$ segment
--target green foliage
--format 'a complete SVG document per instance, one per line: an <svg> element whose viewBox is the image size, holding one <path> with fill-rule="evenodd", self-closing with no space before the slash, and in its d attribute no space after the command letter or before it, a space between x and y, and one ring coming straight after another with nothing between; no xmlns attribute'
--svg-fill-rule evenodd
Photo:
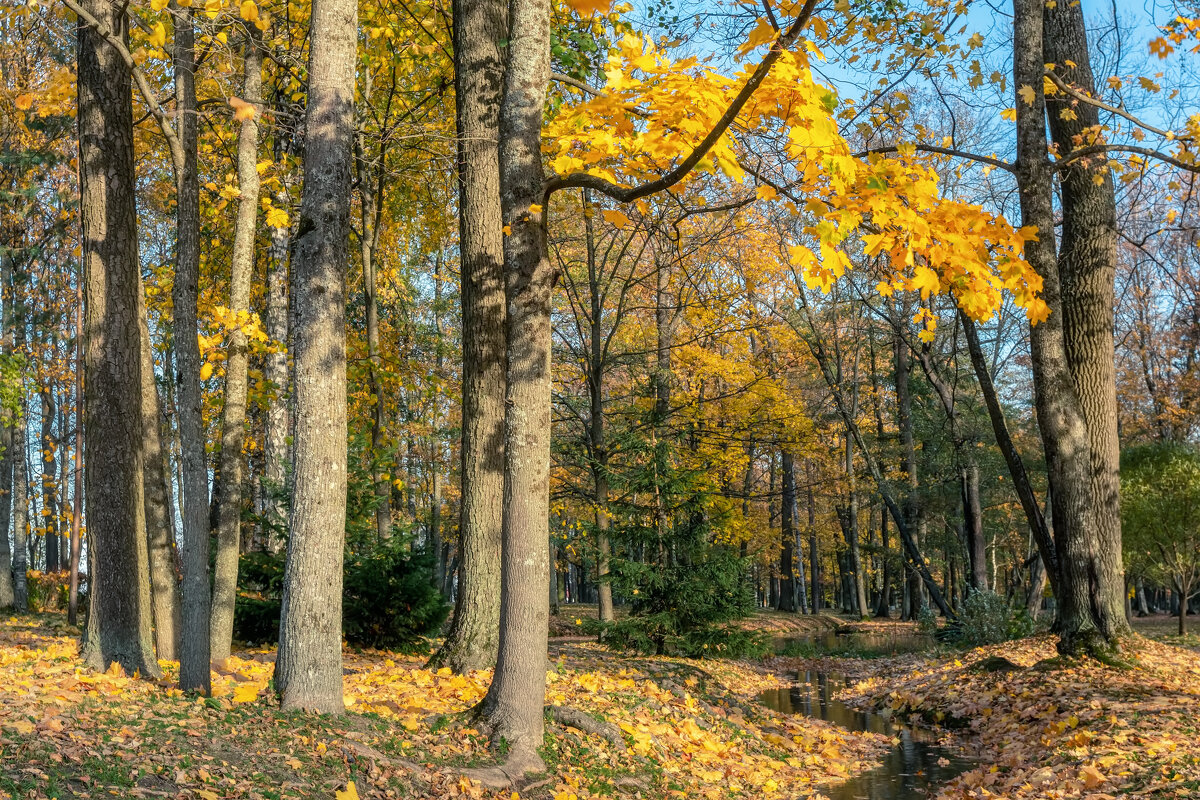
<svg viewBox="0 0 1200 800"><path fill-rule="evenodd" d="M1177 591L1188 594L1200 578L1200 451L1190 445L1161 443L1128 449L1123 453L1121 470L1123 542L1126 564L1130 571L1154 580L1171 583Z"/></svg>
<svg viewBox="0 0 1200 800"><path fill-rule="evenodd" d="M609 647L640 652L700 657L724 657L739 658L765 655L770 649L770 640L761 633L745 631L724 624L751 613L754 601L752 590L744 579L744 562L731 548L720 546L700 546L689 560L669 565L622 560L614 564L614 587L630 600L630 616L605 627L604 638Z"/></svg>
<svg viewBox="0 0 1200 800"><path fill-rule="evenodd" d="M1032 635L1036 624L1023 608L1014 610L1004 597L993 592L971 591L965 601L961 614L955 624L947 629L950 639L959 645L971 647L998 643Z"/></svg>
<svg viewBox="0 0 1200 800"><path fill-rule="evenodd" d="M407 651L425 650L424 636L436 631L448 615L449 607L429 579L432 569L427 554L406 552L401 542L381 547L368 554L347 556L344 566L343 589L343 631L347 642L357 645ZM241 588L235 609L234 637L240 641L259 644L276 642L278 637L284 564L283 557L265 553L247 553L240 561Z"/></svg>
<svg viewBox="0 0 1200 800"><path fill-rule="evenodd" d="M921 608L918 614L917 625L917 629L920 633L927 634L934 634L938 628L937 616L935 611L930 606L926 605Z"/></svg>

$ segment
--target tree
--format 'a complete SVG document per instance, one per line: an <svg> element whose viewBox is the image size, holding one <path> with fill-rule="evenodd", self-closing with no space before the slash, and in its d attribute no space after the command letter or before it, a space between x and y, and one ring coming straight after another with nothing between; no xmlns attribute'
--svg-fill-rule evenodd
<svg viewBox="0 0 1200 800"><path fill-rule="evenodd" d="M1136 446L1121 455L1122 520L1127 563L1143 565L1149 577L1169 581L1179 600L1178 632L1181 637L1186 633L1186 620L1190 599L1200 592L1200 453L1192 446L1170 443Z"/></svg>
<svg viewBox="0 0 1200 800"><path fill-rule="evenodd" d="M296 302L294 481L275 680L284 708L306 708L324 712L344 711L341 662L342 567L346 509L347 426L346 417L345 266L348 260L357 20L357 0L316 0L313 7L306 123L304 186L292 265L293 296Z"/></svg>
<svg viewBox="0 0 1200 800"><path fill-rule="evenodd" d="M495 589L500 580L504 459L505 336L504 263L497 136L503 69L500 49L507 27L505 3L500 0L454 1L456 121L459 197L459 242L461 269L462 342L463 346L460 551L459 584L452 625L443 646L431 661L461 672L492 666L497 656L501 601Z"/></svg>
<svg viewBox="0 0 1200 800"><path fill-rule="evenodd" d="M149 574L145 528L141 392L140 273L137 249L131 67L103 32L84 22L78 27L78 73L80 206L85 272L85 385L84 412L89 542L92 553L91 609L82 653L89 666L104 671L115 660L130 674L160 675L152 648ZM82 7L110 31L125 32L126 17L120 7L106 0L88 0Z"/></svg>
<svg viewBox="0 0 1200 800"><path fill-rule="evenodd" d="M251 281L254 270L254 249L258 218L259 176L257 169L258 153L258 116L262 106L261 87L262 80L261 47L253 30L247 27L244 49L244 75L241 105L236 105L235 118L241 121L237 152L237 169L239 190L231 269L229 313L233 320L225 369L226 385L222 421L220 466L221 490L218 515L217 552L213 586L210 659L223 663L230 655L241 539L242 494L246 413L248 345L246 329L249 317Z"/></svg>

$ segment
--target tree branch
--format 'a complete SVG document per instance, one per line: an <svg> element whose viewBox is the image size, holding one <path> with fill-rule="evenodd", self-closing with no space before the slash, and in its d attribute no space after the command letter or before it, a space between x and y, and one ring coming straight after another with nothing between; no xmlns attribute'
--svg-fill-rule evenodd
<svg viewBox="0 0 1200 800"><path fill-rule="evenodd" d="M142 70L138 67L124 41L108 26L92 15L74 0L63 0L64 5L83 22L112 46L131 72L134 82L167 141L174 170L178 176L184 169L184 153L182 145L170 123L164 110L155 97Z"/></svg>
<svg viewBox="0 0 1200 800"><path fill-rule="evenodd" d="M984 156L950 148L918 143L914 145L916 151L933 153L945 155L986 164L1015 174L1016 169L1015 165L1000 159L988 156ZM862 158L872 154L892 153L899 152L899 145L888 145L869 149L853 154L853 158Z"/></svg>
<svg viewBox="0 0 1200 800"><path fill-rule="evenodd" d="M568 188L588 188L602 193L620 202L631 202L667 189L680 181L711 151L764 80L777 60L797 39L810 18L817 0L807 0L794 22L774 43L713 128L693 151L676 167L658 178L638 186L627 188L586 173L576 173L566 176L552 176L544 185L544 195L547 199L555 191Z"/></svg>

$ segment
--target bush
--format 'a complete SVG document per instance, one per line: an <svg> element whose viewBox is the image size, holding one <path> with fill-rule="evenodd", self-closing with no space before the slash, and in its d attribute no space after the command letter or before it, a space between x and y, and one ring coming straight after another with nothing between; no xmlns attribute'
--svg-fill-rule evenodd
<svg viewBox="0 0 1200 800"><path fill-rule="evenodd" d="M69 604L69 572L44 572L37 570L30 570L26 572L27 580L28 607L31 612L65 611ZM86 582L86 576L80 575L81 582Z"/></svg>
<svg viewBox="0 0 1200 800"><path fill-rule="evenodd" d="M737 554L727 547L713 546L699 552L694 561L665 566L627 561L615 562L614 583L623 595L632 599L629 617L603 627L604 642L612 648L650 654L737 658L761 656L770 651L770 641L764 634L742 630L723 624L751 613L754 598L744 576L744 564Z"/></svg>
<svg viewBox="0 0 1200 800"><path fill-rule="evenodd" d="M956 643L971 647L998 643L1030 635L1034 632L1034 622L1025 610L1014 611L1004 597L992 592L971 591L965 601L962 613L953 628L952 638Z"/></svg>
<svg viewBox="0 0 1200 800"><path fill-rule="evenodd" d="M450 610L431 580L432 566L428 555L403 551L400 546L388 546L368 555L347 557L344 566L343 589L343 631L347 642L354 645L412 651L425 650L424 636L438 629ZM241 588L235 609L234 636L239 641L257 644L278 642L284 557L264 553L248 553L240 560Z"/></svg>
<svg viewBox="0 0 1200 800"><path fill-rule="evenodd" d="M917 622L917 631L923 634L931 635L937 632L938 627L937 616L933 609L926 605L922 607L918 615Z"/></svg>

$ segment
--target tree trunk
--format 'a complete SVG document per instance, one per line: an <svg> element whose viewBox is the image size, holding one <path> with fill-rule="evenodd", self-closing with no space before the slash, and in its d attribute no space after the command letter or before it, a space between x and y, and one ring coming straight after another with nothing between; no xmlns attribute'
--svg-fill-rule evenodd
<svg viewBox="0 0 1200 800"><path fill-rule="evenodd" d="M12 556L9 543L8 533L10 526L14 487L13 478L15 455L15 443L14 428L19 422L19 416L14 414L6 404L0 410L0 610L16 605ZM6 235L6 240L0 247L0 348L6 358L11 356L12 348L9 330L12 318L13 296L10 288L12 269L11 260L11 246Z"/></svg>
<svg viewBox="0 0 1200 800"><path fill-rule="evenodd" d="M845 530L849 551L849 565L852 572L854 609L855 614L864 619L867 615L867 606L865 584L865 570L861 554L859 523L859 504L854 459L853 439L847 434L845 454L848 489L847 524Z"/></svg>
<svg viewBox="0 0 1200 800"><path fill-rule="evenodd" d="M41 408L41 438L39 450L42 468L41 477L41 489L43 508L41 531L45 542L46 572L58 572L60 564L58 525L58 511L56 479L57 475L57 443L54 433L55 404L53 398L53 387L47 378L43 375L40 380L39 396Z"/></svg>
<svg viewBox="0 0 1200 800"><path fill-rule="evenodd" d="M264 545L269 552L278 552L283 543L281 534L287 523L287 510L283 501L286 491L289 457L288 438L290 433L289 406L288 332L289 324L288 291L289 225L272 228L269 254L266 293L266 331L270 344L265 360L264 376L273 394L266 412L264 426L264 465L261 486L265 500L264 514L265 518ZM291 136L276 122L273 147L275 162L282 163L291 149ZM281 188L276 196L277 204L285 208L290 204L288 192Z"/></svg>
<svg viewBox="0 0 1200 800"><path fill-rule="evenodd" d="M970 587L976 591L988 591L988 584L986 542L983 527L982 511L979 492L979 473L978 464L972 459L960 465L960 481L964 526L964 533L971 570L970 577Z"/></svg>
<svg viewBox="0 0 1200 800"><path fill-rule="evenodd" d="M1091 612L1100 631L1111 641L1131 631L1123 613L1125 593L1121 532L1119 463L1120 459L1114 357L1114 279L1116 263L1116 208L1112 176L1104 157L1095 162L1079 159L1066 168L1061 177L1062 228L1058 258L1061 293L1062 324L1067 362L1087 431L1090 456L1092 500L1092 530L1087 534L1095 540L1096 558L1090 579ZM1083 9L1079 3L1045 4L1043 7L1044 57L1063 79L1090 96L1097 94L1091 69ZM1051 136L1061 158L1101 124L1096 106L1074 102L1061 93L1045 103Z"/></svg>
<svg viewBox="0 0 1200 800"><path fill-rule="evenodd" d="M500 42L507 37L507 4L501 0L456 0L453 4L455 43L455 69L463 358L462 395L460 574L452 625L445 642L430 663L435 666L446 665L459 673L488 667L495 664L499 631L502 509L504 485L505 314L503 244L498 155L498 112L503 75Z"/></svg>
<svg viewBox="0 0 1200 800"><path fill-rule="evenodd" d="M1017 87L1028 86L1034 88L1034 102L1017 101L1017 176L1023 225L1036 227L1043 234L1025 244L1025 258L1044 279L1042 297L1051 310L1048 319L1031 328L1031 349L1037 415L1046 455L1056 553L1059 560L1061 591L1056 626L1060 636L1059 649L1065 654L1104 654L1112 649L1111 635L1126 625L1120 605L1113 608L1103 585L1109 568L1102 563L1101 544L1095 524L1089 435L1068 361L1064 326L1063 299L1053 235L1052 183L1045 130L1045 103L1042 88L1044 68L1042 5L1041 0L1014 0L1014 79Z"/></svg>
<svg viewBox="0 0 1200 800"><path fill-rule="evenodd" d="M162 444L161 415L152 347L150 342L143 288L139 280L139 333L141 356L141 406L144 455L144 481L147 546L156 653L161 660L177 660L180 637L180 599L172 546L174 535L169 508L171 502Z"/></svg>
<svg viewBox="0 0 1200 800"><path fill-rule="evenodd" d="M28 611L28 589L27 580L29 528L28 501L28 481L26 447L26 423L24 390L22 386L18 410L12 431L13 470L12 489L13 524L14 537L12 570L15 608L20 611ZM23 327L23 322L17 323Z"/></svg>
<svg viewBox="0 0 1200 800"><path fill-rule="evenodd" d="M82 281L77 285L75 322L76 334L74 401L75 434L73 503L70 536L70 562L68 610L68 621L72 626L78 623L79 580L82 545L81 535L83 510L84 480L83 451L84 438L83 427L83 304Z"/></svg>
<svg viewBox="0 0 1200 800"><path fill-rule="evenodd" d="M923 522L924 512L920 501L917 462L911 410L911 392L909 383L910 369L907 347L901 333L897 332L894 341L894 372L897 397L898 426L900 430L903 452L903 467L906 475L907 489L903 503L903 510L906 525L911 529L918 529ZM910 569L905 571L908 584L908 619L916 619L923 606L920 577L916 569Z"/></svg>
<svg viewBox="0 0 1200 800"><path fill-rule="evenodd" d="M221 495L218 512L216 561L214 571L210 631L210 660L223 664L231 651L241 538L241 520L244 459L243 455L246 421L248 350L246 334L239 324L230 331L227 352L220 455ZM253 107L254 114L242 120L238 138L237 161L239 195L232 253L229 310L240 318L249 314L251 283L255 265L254 249L256 235L260 181L256 165L258 153L258 115L261 111L262 51L256 37L248 33L245 45L242 101Z"/></svg>
<svg viewBox="0 0 1200 800"><path fill-rule="evenodd" d="M1059 566L1054 544L1046 518L1038 502L1023 461L1010 436L1007 424L982 348L974 322L960 309L958 316L963 329L972 363L989 416L999 449L1003 455L1039 552L1053 591L1057 597Z"/></svg>
<svg viewBox="0 0 1200 800"><path fill-rule="evenodd" d="M211 688L209 618L210 611L208 503L209 491L199 354L197 312L200 251L199 187L197 167L198 121L195 86L194 9L174 6L174 63L177 105L176 124L183 151L184 167L177 175L177 232L175 272L173 290L173 335L178 428L180 441L182 558L183 564L179 685L182 690L208 694Z"/></svg>
<svg viewBox="0 0 1200 800"><path fill-rule="evenodd" d="M597 543L598 616L601 623L610 623L614 620L611 584L608 580L611 550L609 535L610 520L608 511L609 495L607 444L604 429L604 382L605 370L602 297L598 279L596 251L593 224L595 208L591 203L590 192L583 190L582 199L586 254L589 282L590 313L588 375L589 401L589 443L592 465Z"/></svg>
<svg viewBox="0 0 1200 800"><path fill-rule="evenodd" d="M341 646L343 553L346 515L347 422L346 409L345 270L348 252L357 29L357 0L315 0L312 14L304 185L293 263L293 296L296 304L295 357L296 414L293 506L283 588L279 646L274 678L285 709L305 708L330 713L344 711Z"/></svg>
<svg viewBox="0 0 1200 800"><path fill-rule="evenodd" d="M151 643L151 617L143 483L144 457L141 402L140 267L137 250L136 186L132 107L132 73L115 47L87 24L78 25L77 56L80 210L85 271L85 386L84 409L89 544L95 568L91 573L91 612L81 656L88 665L103 672L115 660L131 675L161 676ZM120 36L126 36L124 9L108 0L84 0L83 7Z"/></svg>
<svg viewBox="0 0 1200 800"><path fill-rule="evenodd" d="M512 0L511 32L500 120L500 176L502 217L511 232L504 241L507 310L507 380L504 436L505 452L500 641L494 678L483 703L484 713L493 727L497 742L501 736L509 744L509 775L545 768L537 751L543 741L548 611L546 595L551 403L551 295L555 276L547 254L541 145L542 118L550 73L550 4L539 0Z"/></svg>
<svg viewBox="0 0 1200 800"><path fill-rule="evenodd" d="M811 462L806 462L806 488L810 567L811 595L810 614L817 615L821 609L821 574L819 558L818 540L816 526L816 513Z"/></svg>
<svg viewBox="0 0 1200 800"><path fill-rule="evenodd" d="M786 449L782 449L781 545L780 550L780 565L781 583L777 607L779 611L793 612L797 611L794 572L794 554L793 550L796 540L794 519L795 515L795 488L793 455Z"/></svg>
<svg viewBox="0 0 1200 800"><path fill-rule="evenodd" d="M879 600L875 613L875 617L885 619L890 617L890 609L892 597L891 577L888 528L888 516L886 508L881 507L880 531L881 541L881 559L882 563L881 576L881 587Z"/></svg>

